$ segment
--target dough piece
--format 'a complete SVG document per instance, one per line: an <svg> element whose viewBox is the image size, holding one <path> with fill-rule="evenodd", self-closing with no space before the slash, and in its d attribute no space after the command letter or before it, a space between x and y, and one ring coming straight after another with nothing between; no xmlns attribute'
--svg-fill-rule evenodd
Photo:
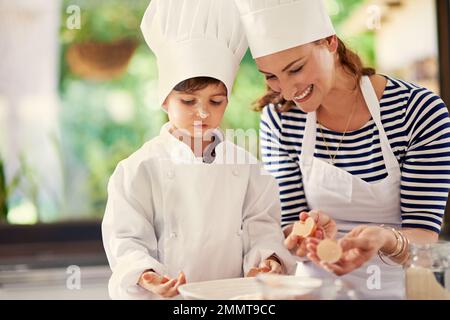
<svg viewBox="0 0 450 320"><path fill-rule="evenodd" d="M305 238L313 235L316 230L316 224L313 218L309 217L304 221L298 221L294 223L293 232L293 234L300 236Z"/></svg>
<svg viewBox="0 0 450 320"><path fill-rule="evenodd" d="M248 277L254 277L260 273L265 273L270 271L270 268L266 267L261 267L263 268L251 268L248 273L247 276Z"/></svg>
<svg viewBox="0 0 450 320"><path fill-rule="evenodd" d="M317 254L321 261L323 261L329 263L333 263L338 262L342 255L342 249L340 245L335 241L330 239L324 239L318 244L317 249Z"/></svg>

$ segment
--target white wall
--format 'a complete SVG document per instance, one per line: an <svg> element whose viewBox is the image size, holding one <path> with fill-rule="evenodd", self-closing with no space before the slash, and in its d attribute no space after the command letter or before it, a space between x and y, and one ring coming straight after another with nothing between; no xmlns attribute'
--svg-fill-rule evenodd
<svg viewBox="0 0 450 320"><path fill-rule="evenodd" d="M396 9L392 9L387 18L387 21L382 21L381 28L377 30L376 43L376 52L378 69L382 72L387 72L398 69L409 65L413 62L432 56L438 56L438 46L435 4L435 0L404 0L402 8Z"/></svg>

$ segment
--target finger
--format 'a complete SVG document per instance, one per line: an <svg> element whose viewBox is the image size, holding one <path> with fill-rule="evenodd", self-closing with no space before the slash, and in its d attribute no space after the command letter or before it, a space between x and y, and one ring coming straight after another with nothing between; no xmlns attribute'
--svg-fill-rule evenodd
<svg viewBox="0 0 450 320"><path fill-rule="evenodd" d="M318 227L315 232L314 235L315 238L320 239L324 239L325 235L325 234L324 230L320 227Z"/></svg>
<svg viewBox="0 0 450 320"><path fill-rule="evenodd" d="M272 260L273 261L270 261L269 267L267 271L268 272L276 272L276 270L281 269L281 265L277 262Z"/></svg>
<svg viewBox="0 0 450 320"><path fill-rule="evenodd" d="M161 290L165 291L169 291L168 290L174 287L177 282L177 279L172 279L167 282L163 284L161 284L158 286Z"/></svg>
<svg viewBox="0 0 450 320"><path fill-rule="evenodd" d="M166 291L163 295L163 297L168 298L174 297L175 296L179 294L178 289L174 287L175 288L172 288Z"/></svg>
<svg viewBox="0 0 450 320"><path fill-rule="evenodd" d="M312 245L317 246L321 241L321 239L319 239L310 237L306 239L306 244L308 245Z"/></svg>
<svg viewBox="0 0 450 320"><path fill-rule="evenodd" d="M299 246L296 251L296 255L300 257L302 257L306 256L307 252L306 245L306 241L302 241L302 242Z"/></svg>
<svg viewBox="0 0 450 320"><path fill-rule="evenodd" d="M161 283L162 279L163 278L154 272L146 272L143 276L145 283L153 285L157 285Z"/></svg>
<svg viewBox="0 0 450 320"><path fill-rule="evenodd" d="M246 275L246 277L255 277L258 273L258 269L254 267L250 269Z"/></svg>
<svg viewBox="0 0 450 320"><path fill-rule="evenodd" d="M184 284L188 281L186 281L186 277L184 273L185 272L180 272L180 274L178 280L179 284L182 285L180 284Z"/></svg>
<svg viewBox="0 0 450 320"><path fill-rule="evenodd" d="M308 212L304 211L299 214L299 219L300 221L304 221L310 216Z"/></svg>
<svg viewBox="0 0 450 320"><path fill-rule="evenodd" d="M276 263L275 262L272 266L272 268L268 271L269 273L280 274L282 273L282 268L280 264Z"/></svg>
<svg viewBox="0 0 450 320"><path fill-rule="evenodd" d="M322 267L326 270L330 272L340 276L346 274L351 271L347 268L342 267L337 264L331 264L323 262L322 263Z"/></svg>
<svg viewBox="0 0 450 320"><path fill-rule="evenodd" d="M161 285L162 284L166 283L171 280L170 279L168 276L164 276L161 281Z"/></svg>
<svg viewBox="0 0 450 320"><path fill-rule="evenodd" d="M271 260L264 260L259 264L259 268L266 268L270 269Z"/></svg>
<svg viewBox="0 0 450 320"><path fill-rule="evenodd" d="M175 285L177 280L176 279L172 279L167 282L163 284L158 285L153 287L152 290L155 293L163 297L168 297L168 293L171 288Z"/></svg>
<svg viewBox="0 0 450 320"><path fill-rule="evenodd" d="M332 219L326 214L318 210L314 210L310 211L310 216L314 218L314 220L318 226L322 226L322 227L326 228L326 226L332 222Z"/></svg>
<svg viewBox="0 0 450 320"><path fill-rule="evenodd" d="M294 249L298 244L301 241L302 237L295 235L291 233L284 241L284 244L287 249L290 250Z"/></svg>

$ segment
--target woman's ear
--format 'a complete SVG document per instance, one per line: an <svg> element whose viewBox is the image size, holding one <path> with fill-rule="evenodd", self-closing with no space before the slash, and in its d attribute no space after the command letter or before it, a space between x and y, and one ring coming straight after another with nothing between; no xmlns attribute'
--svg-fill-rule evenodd
<svg viewBox="0 0 450 320"><path fill-rule="evenodd" d="M339 43L337 35L333 35L331 36L326 38L327 47L330 52L333 53L337 52L338 47Z"/></svg>

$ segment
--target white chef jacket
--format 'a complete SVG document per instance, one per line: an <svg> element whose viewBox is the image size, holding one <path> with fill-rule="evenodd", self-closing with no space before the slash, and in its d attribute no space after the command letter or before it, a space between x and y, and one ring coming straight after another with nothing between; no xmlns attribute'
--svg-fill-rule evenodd
<svg viewBox="0 0 450 320"><path fill-rule="evenodd" d="M208 164L195 157L190 148L169 133L170 123L161 128L160 135L145 144L129 157L119 163L108 184L108 200L102 226L104 247L113 273L109 283L110 296L114 299L145 299L158 297L137 285L138 280L143 271L152 269L159 274L175 277L182 270L189 282L241 277L262 261L275 253L283 263L288 273L294 273L295 261L283 244L284 237L280 225L281 211L277 184L274 178L265 171L253 156L241 148L225 140L217 144L214 163Z"/></svg>

